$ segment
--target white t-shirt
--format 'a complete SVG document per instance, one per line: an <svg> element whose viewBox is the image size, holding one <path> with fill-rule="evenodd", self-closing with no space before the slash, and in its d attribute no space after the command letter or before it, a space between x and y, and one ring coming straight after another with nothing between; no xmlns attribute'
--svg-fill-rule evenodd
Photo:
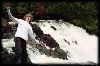
<svg viewBox="0 0 100 66"><path fill-rule="evenodd" d="M21 19L20 19L13 17L10 11L10 9L7 10L7 11L10 19L18 24L17 30L15 34L15 37L19 37L22 38L27 41L28 40L28 36L32 38L32 40L36 43L38 43L35 38L35 34L33 34L33 31L31 26L28 22Z"/></svg>

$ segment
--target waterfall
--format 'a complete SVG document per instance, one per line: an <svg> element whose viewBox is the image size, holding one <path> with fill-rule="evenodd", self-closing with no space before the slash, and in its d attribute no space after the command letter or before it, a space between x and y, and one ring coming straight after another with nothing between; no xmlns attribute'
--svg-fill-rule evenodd
<svg viewBox="0 0 100 66"><path fill-rule="evenodd" d="M60 58L54 58L50 56L44 55L46 54L41 54L38 49L34 48L30 47L32 46L27 45L27 47L28 55L30 59L33 62L31 63L40 64L53 64L51 63L56 64L71 64L75 63L84 64L88 64L90 62L96 63L97 65L98 61L98 49L97 51L98 47L98 38L97 36L88 34L84 29L77 26L74 26L74 25L67 22L65 22L61 20L58 22L55 21L57 20L40 20L38 21L42 21L37 23L36 22L32 22L33 25L34 23L36 24L40 27L44 34L50 34L54 39L59 44L60 48L67 52L68 50L68 60L58 59ZM11 46L11 47L15 45L14 44L15 43L12 41L13 39L7 41L7 39L2 39L2 43L4 48L9 48ZM50 27L52 26L57 30L55 30L52 28ZM13 44L14 45L10 45L12 44Z"/></svg>

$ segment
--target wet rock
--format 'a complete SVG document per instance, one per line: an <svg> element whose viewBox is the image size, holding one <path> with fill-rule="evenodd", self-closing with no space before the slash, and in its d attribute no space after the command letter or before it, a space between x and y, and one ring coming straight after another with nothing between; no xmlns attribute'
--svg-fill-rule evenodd
<svg viewBox="0 0 100 66"><path fill-rule="evenodd" d="M49 27L52 28L54 30L55 30L57 29L53 26Z"/></svg>
<svg viewBox="0 0 100 66"><path fill-rule="evenodd" d="M66 39L62 39L69 44L70 46L70 44Z"/></svg>
<svg viewBox="0 0 100 66"><path fill-rule="evenodd" d="M46 21L49 23L50 23L50 21Z"/></svg>
<svg viewBox="0 0 100 66"><path fill-rule="evenodd" d="M10 53L9 53L4 49L2 53L1 54L2 58L3 62L2 60L3 63L1 64L13 64L13 62L14 54Z"/></svg>
<svg viewBox="0 0 100 66"><path fill-rule="evenodd" d="M46 34L45 34L41 36L40 40L44 42L43 43L47 44L45 45L48 46L51 48L59 47L59 44L50 36L52 35Z"/></svg>
<svg viewBox="0 0 100 66"><path fill-rule="evenodd" d="M68 60L67 55L67 53L62 49L60 49L59 47L54 50L57 55L58 53L58 56L59 58Z"/></svg>
<svg viewBox="0 0 100 66"><path fill-rule="evenodd" d="M42 44L36 44L38 45L34 44L35 45L37 46L33 46L37 48L38 48L39 52L48 56L51 56L55 58L65 59L68 60L67 55L67 53L62 49L60 49L59 44L51 37L52 36L48 34L44 34L40 27L38 25L34 24L32 26L33 31L36 35L36 39L37 39L42 42L44 43ZM53 26L50 27L53 28L55 30L57 29ZM31 45L31 47L33 43L29 42L29 45ZM47 46L51 49L47 49L46 47ZM55 50L52 50L52 48L55 48Z"/></svg>
<svg viewBox="0 0 100 66"><path fill-rule="evenodd" d="M42 45L36 44L38 45L35 47L39 49L39 53L40 52L43 54L50 56L50 51L44 46L40 46Z"/></svg>
<svg viewBox="0 0 100 66"><path fill-rule="evenodd" d="M77 45L77 41L71 41L74 43Z"/></svg>
<svg viewBox="0 0 100 66"><path fill-rule="evenodd" d="M40 53L43 54L48 55L46 56L51 56L55 58L65 59L68 60L67 55L67 53L62 49L60 49L60 47L54 49L56 50L48 49L44 46L46 45L42 46L38 44L37 44L36 48L38 48Z"/></svg>
<svg viewBox="0 0 100 66"><path fill-rule="evenodd" d="M40 42L41 41L47 45L45 46L50 46L48 47L53 48L59 46L59 44L51 37L52 36L48 34L44 34L40 27L38 25L34 24L30 25L32 26L33 31L36 35L36 40L37 38Z"/></svg>
<svg viewBox="0 0 100 66"><path fill-rule="evenodd" d="M36 24L31 24L33 32L37 35L37 38L39 38L44 34L40 27Z"/></svg>
<svg viewBox="0 0 100 66"><path fill-rule="evenodd" d="M75 41L75 44L77 44L77 41Z"/></svg>
<svg viewBox="0 0 100 66"><path fill-rule="evenodd" d="M3 50L2 54L1 52L2 59L2 61L3 59L2 64L20 64L21 62L21 61L20 59L18 63L15 63L14 56L15 58L15 54L13 53L8 53L8 51L4 49ZM30 60L28 56L27 60L27 64L32 64L31 60Z"/></svg>

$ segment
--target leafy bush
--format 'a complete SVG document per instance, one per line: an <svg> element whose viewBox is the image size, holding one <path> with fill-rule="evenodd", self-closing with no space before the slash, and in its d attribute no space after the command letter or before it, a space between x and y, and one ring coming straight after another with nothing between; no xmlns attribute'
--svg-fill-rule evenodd
<svg viewBox="0 0 100 66"><path fill-rule="evenodd" d="M67 18L69 22L74 24L75 25L82 27L91 31L91 30L96 32L97 34L98 30L98 27L97 29L98 21L97 23L98 19L97 15L98 13L97 9L98 3L96 2L68 2L60 1L62 2L57 1L59 2L42 2L43 5L44 3L44 9L46 10L43 10L47 12L45 13L50 13L59 14L63 16L61 17L57 17L60 19L67 20ZM23 13L30 12L30 10L34 10L35 6L36 3L38 3L34 1L32 2L13 2L14 5L11 10L13 11L11 12L18 13ZM2 11L3 14L6 14L6 12L4 8ZM77 19L77 21L75 22L72 21L74 20ZM84 24L84 26L81 25Z"/></svg>

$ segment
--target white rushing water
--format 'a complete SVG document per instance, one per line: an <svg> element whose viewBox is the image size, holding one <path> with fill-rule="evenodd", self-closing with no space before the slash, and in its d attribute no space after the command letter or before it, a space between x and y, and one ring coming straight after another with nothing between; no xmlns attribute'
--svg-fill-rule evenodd
<svg viewBox="0 0 100 66"><path fill-rule="evenodd" d="M56 40L62 50L63 49L65 51L69 51L69 55L68 60L58 59L60 58L54 58L49 56L49 57L44 54L41 55L37 49L35 48L34 48L31 50L29 50L30 46L28 45L27 44L27 48L30 60L34 63L37 64L64 64L79 63L86 63L87 65L88 61L91 61L95 63L98 63L98 37L94 35L90 35L83 29L79 27L75 26L72 24L65 22L67 23L61 23L64 21L61 21L58 23L55 22L55 20L39 20L43 22L41 23L36 23L40 26L41 30L45 33L43 34L50 34L54 39L55 40ZM3 45L3 47L7 48L8 46L8 48L13 46L15 46L10 44L13 43L14 45L13 40L13 39L9 41L10 40L8 38L9 43L8 41L8 44L6 39L3 39L2 43ZM49 27L53 26L58 30L53 30L53 29ZM68 41L71 44L69 45L66 41L65 43L64 39ZM33 50L36 52L31 51ZM77 44L75 42L76 40Z"/></svg>

